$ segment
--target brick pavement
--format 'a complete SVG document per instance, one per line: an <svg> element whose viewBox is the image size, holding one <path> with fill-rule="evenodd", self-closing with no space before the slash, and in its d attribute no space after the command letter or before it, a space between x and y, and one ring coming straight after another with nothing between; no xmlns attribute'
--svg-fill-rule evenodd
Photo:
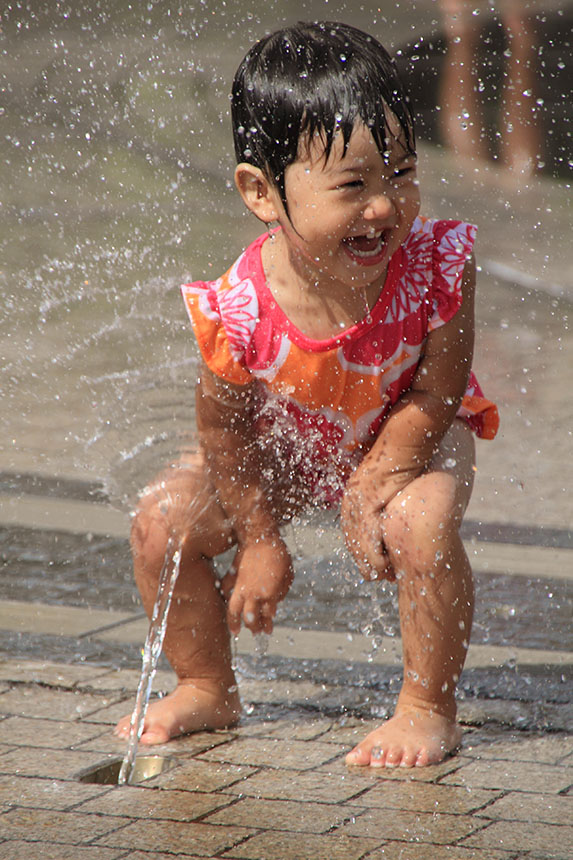
<svg viewBox="0 0 573 860"><path fill-rule="evenodd" d="M172 767L135 786L120 787L79 781L78 774L122 757L125 745L110 733L116 718L131 707L135 691L133 671L37 662L5 661L0 668L0 857L15 860L34 858L114 860L186 857L233 858L248 860L399 860L435 860L506 860L573 857L573 732L524 731L501 723L483 701L479 710L461 707L465 732L462 753L437 766L418 770L370 771L346 768L342 756L376 721L348 715L327 716L308 697L307 708L293 706L279 693L269 708L268 681L247 679L244 689L246 716L234 730L197 734L139 754L165 756ZM158 684L167 682L166 673L159 673ZM297 698L295 683L291 684L291 698ZM511 709L505 709L505 718L511 723Z"/></svg>

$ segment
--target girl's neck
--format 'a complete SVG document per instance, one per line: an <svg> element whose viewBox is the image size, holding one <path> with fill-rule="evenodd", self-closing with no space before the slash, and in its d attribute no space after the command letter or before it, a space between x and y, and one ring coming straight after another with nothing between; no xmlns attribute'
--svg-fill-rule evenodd
<svg viewBox="0 0 573 860"><path fill-rule="evenodd" d="M267 284L275 300L292 324L301 332L312 339L323 340L336 336L365 318L376 303L384 285L385 275L376 283L363 286L350 287L330 277L321 277L321 272L302 259L290 254L280 230L262 244L262 262Z"/></svg>

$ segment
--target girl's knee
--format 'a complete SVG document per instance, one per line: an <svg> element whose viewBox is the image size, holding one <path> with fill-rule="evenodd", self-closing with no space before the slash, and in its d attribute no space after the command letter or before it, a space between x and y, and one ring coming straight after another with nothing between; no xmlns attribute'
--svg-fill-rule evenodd
<svg viewBox="0 0 573 860"><path fill-rule="evenodd" d="M168 524L168 520L158 500L149 493L145 492L142 496L137 507L132 516L130 541L134 557L143 557L148 561L162 558L165 554L171 531Z"/></svg>
<svg viewBox="0 0 573 860"><path fill-rule="evenodd" d="M146 561L162 561L171 539L184 547L185 558L212 557L228 549L234 541L231 525L218 503L213 489L207 477L202 469L179 464L164 473L144 490L134 513L131 528L131 543L134 556L144 557Z"/></svg>
<svg viewBox="0 0 573 860"><path fill-rule="evenodd" d="M445 472L425 473L415 480L388 504L384 514L383 534L386 547L395 564L415 557L420 563L427 565L439 550L438 544L448 539L459 530L464 510L464 504L460 501L456 477Z"/></svg>
<svg viewBox="0 0 573 860"><path fill-rule="evenodd" d="M131 531L131 545L135 554L143 553L147 556L164 555L170 537L185 542L193 530L192 501L194 494L193 482L182 483L181 476L175 474L170 477L162 477L144 489L132 518Z"/></svg>

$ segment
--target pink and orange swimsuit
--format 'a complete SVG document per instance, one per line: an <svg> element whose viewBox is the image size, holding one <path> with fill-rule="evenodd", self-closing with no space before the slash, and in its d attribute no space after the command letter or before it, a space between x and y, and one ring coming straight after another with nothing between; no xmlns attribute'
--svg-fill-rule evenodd
<svg viewBox="0 0 573 860"><path fill-rule="evenodd" d="M337 336L315 341L296 329L276 303L266 281L261 259L261 247L268 237L265 233L249 246L225 275L213 282L197 282L182 286L184 300L203 358L213 374L240 386L256 381L260 394L256 425L261 437L277 447L285 467L301 473L312 489L318 505L330 507L340 500L345 482L381 426L389 410L412 383L429 332L449 321L460 307L463 270L474 243L476 228L464 222L418 218L404 244L391 258L384 288L368 316ZM479 437L494 438L499 422L497 407L485 398L472 372L458 415L466 420Z"/></svg>

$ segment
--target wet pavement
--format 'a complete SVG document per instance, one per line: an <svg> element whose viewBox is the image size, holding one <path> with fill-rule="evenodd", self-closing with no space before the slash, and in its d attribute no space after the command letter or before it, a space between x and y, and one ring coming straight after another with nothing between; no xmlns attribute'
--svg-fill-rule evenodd
<svg viewBox="0 0 573 860"><path fill-rule="evenodd" d="M275 860L523 860L573 859L573 651L571 633L573 598L573 508L571 500L572 409L565 383L572 365L573 253L570 241L558 241L570 212L570 186L538 176L520 184L492 165L480 167L424 144L420 163L427 211L445 217L461 215L479 224L478 336L476 366L482 384L501 407L502 429L497 441L479 444L476 487L463 532L478 586L476 621L457 703L465 737L460 754L430 769L371 772L344 767L344 753L392 710L400 682L400 638L393 590L358 583L331 521L300 524L286 534L296 559L297 577L268 642L241 635L235 646L245 716L234 730L197 734L151 750L170 767L139 785L120 788L81 780L123 755L125 745L110 732L117 719L131 709L137 687L141 649L147 629L132 580L127 542L128 516L111 505L104 485L46 438L47 457L38 459L43 433L30 425L3 462L0 483L0 814L0 857L110 860L188 857ZM171 689L174 678L163 663L154 685L155 694ZM422 17L429 27L431 3L421 3ZM42 414L43 403L31 403L31 414Z"/></svg>

